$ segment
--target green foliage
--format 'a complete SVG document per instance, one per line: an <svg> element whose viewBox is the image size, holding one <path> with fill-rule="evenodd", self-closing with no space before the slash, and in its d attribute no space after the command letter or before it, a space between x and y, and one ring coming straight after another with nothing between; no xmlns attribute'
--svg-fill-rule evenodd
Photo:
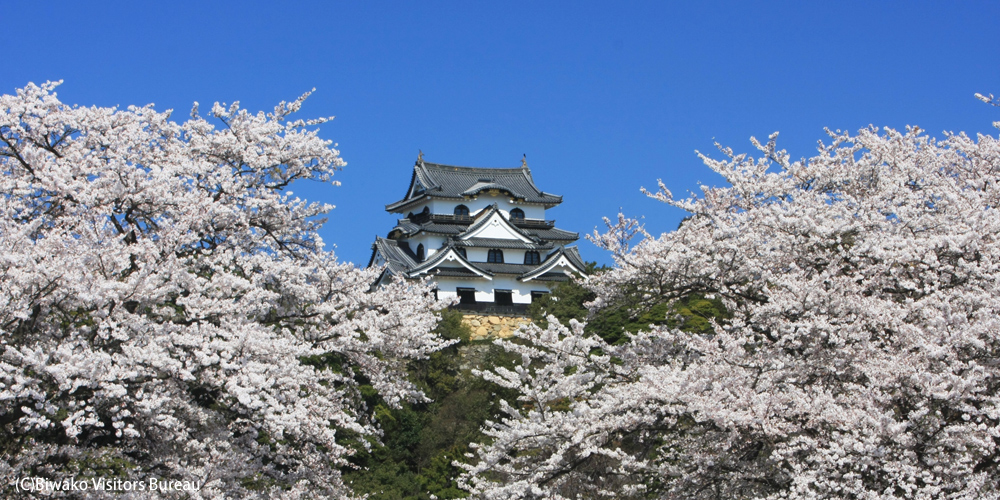
<svg viewBox="0 0 1000 500"><path fill-rule="evenodd" d="M697 293L671 302L656 302L652 305L643 307L636 305L628 307L623 304L598 311L589 321L586 330L599 335L609 343L616 344L627 341L627 333L635 333L641 331L648 331L651 325L664 325L670 328L675 328L694 333L707 333L711 331L710 321L728 318L729 314L719 299L709 299Z"/></svg>
<svg viewBox="0 0 1000 500"><path fill-rule="evenodd" d="M445 309L440 312L440 320L434 331L444 338L451 340L459 339L468 341L472 333L469 327L461 322L463 317L461 312L449 309Z"/></svg>
<svg viewBox="0 0 1000 500"><path fill-rule="evenodd" d="M463 498L467 494L458 488L455 479L460 471L452 462L464 460L470 443L481 442L484 437L480 430L485 421L498 416L498 403L501 399L516 400L516 394L471 375L470 366L514 366L513 356L487 341L470 341L470 330L462 321L461 312L444 310L436 330L439 335L460 342L409 366L411 378L434 402L424 404L408 404L400 409L390 409L370 386L361 386L360 394L376 418L383 432L380 440L367 440L370 446L367 450L360 436L344 436L343 442L358 451L350 460L355 468L344 470L345 482L359 494L367 494L374 500L429 500L432 494L441 499ZM639 301L621 303L599 311L588 319L589 312L583 304L592 300L595 296L576 279L556 285L550 294L533 303L530 310L532 319L544 327L549 314L564 322L574 319L589 321L587 329L612 343L624 341L626 332L637 332L653 325L665 325L695 332L709 332L711 318L726 318L727 314L720 301L694 295L670 303L653 301L652 305L640 305ZM338 369L338 359L317 359L308 361ZM589 262L588 274L606 270ZM554 403L560 409L568 408L570 400Z"/></svg>
<svg viewBox="0 0 1000 500"><path fill-rule="evenodd" d="M460 340L457 344L431 355L428 359L410 365L411 378L434 401L426 404L408 404L400 409L391 409L378 399L378 393L362 391L383 432L381 443L373 443L368 451L355 440L356 454L350 459L355 468L344 471L345 482L359 494L367 494L374 500L426 500L432 494L441 499L463 498L467 494L458 488L455 479L460 471L451 462L464 460L470 443L482 440L480 429L487 419L497 417L499 396L512 398L506 391L471 374L468 368L475 360L484 365L513 365L509 354L488 343L470 342L470 331L462 322L462 314L455 311L442 311L437 333L446 338Z"/></svg>
<svg viewBox="0 0 1000 500"><path fill-rule="evenodd" d="M547 327L547 317L551 315L556 317L561 323L566 324L571 319L582 321L588 318L589 310L583 305L595 299L596 295L582 285L578 276L577 279L559 283L552 287L551 293L543 296L537 300L533 301L529 309L529 314L534 322L544 328ZM606 266L597 267L596 262L587 262L586 273L590 275L608 270Z"/></svg>
<svg viewBox="0 0 1000 500"><path fill-rule="evenodd" d="M548 326L546 319L550 314L565 324L570 320L587 321L586 331L598 335L611 344L618 344L627 341L627 334L647 330L652 325L662 325L696 333L706 333L711 331L710 319L726 319L730 316L719 299L710 299L698 294L687 296L670 303L666 300L658 301L655 297L651 300L647 297L641 300L639 292L628 294L618 303L602 309L591 315L584 304L593 300L596 296L577 279L557 284L551 293L534 302L529 310L533 321L544 327ZM598 268L593 261L587 264L588 275L603 272L609 268L603 266Z"/></svg>

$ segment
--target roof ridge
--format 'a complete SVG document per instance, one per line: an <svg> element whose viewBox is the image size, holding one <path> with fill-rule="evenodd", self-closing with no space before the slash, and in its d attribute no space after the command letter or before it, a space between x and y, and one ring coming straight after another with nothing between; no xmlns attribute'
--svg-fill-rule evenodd
<svg viewBox="0 0 1000 500"><path fill-rule="evenodd" d="M476 167L440 164L418 160L414 165L409 188L404 199L385 205L386 210L392 212L403 210L409 205L420 203L424 200L432 198L461 200L470 196L477 196L485 188L495 188L507 192L521 203L541 204L546 207L551 207L561 204L563 197L542 190L535 184L529 168L525 166L509 168ZM417 189L418 184L422 189Z"/></svg>
<svg viewBox="0 0 1000 500"><path fill-rule="evenodd" d="M426 165L422 160L419 165L415 165L414 170L414 175L420 180L423 185L423 179L429 180L431 185L424 185L425 190L440 189L441 185L437 180L433 178L427 170Z"/></svg>
<svg viewBox="0 0 1000 500"><path fill-rule="evenodd" d="M499 171L506 171L510 173L518 172L524 169L521 167L481 167L473 166L451 165L427 162L423 162L420 164L428 168L448 168L472 170Z"/></svg>

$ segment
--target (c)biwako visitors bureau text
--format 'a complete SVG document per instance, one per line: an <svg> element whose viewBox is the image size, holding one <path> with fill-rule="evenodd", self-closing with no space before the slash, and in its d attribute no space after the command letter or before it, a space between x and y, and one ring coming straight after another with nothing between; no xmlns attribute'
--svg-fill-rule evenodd
<svg viewBox="0 0 1000 500"><path fill-rule="evenodd" d="M129 480L97 478L79 479L74 478L54 479L39 477L24 477L16 480L12 486L18 493L67 492L100 491L119 492L134 492L138 491L155 492L180 491L199 491L202 485L201 481L173 480L167 480L152 478L141 480Z"/></svg>

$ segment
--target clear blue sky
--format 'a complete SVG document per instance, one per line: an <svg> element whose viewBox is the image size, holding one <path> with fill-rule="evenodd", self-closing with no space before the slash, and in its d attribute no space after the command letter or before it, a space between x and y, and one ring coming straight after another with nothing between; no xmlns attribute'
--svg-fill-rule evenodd
<svg viewBox="0 0 1000 500"><path fill-rule="evenodd" d="M63 102L90 105L156 104L157 109L174 109L177 120L184 120L193 102L240 101L246 109L267 109L317 87L300 116L338 116L320 129L323 137L336 141L348 165L338 177L344 186L294 186L297 195L338 205L321 234L343 260L366 265L374 235L387 233L396 219L382 208L403 195L419 148L429 161L470 166L515 167L525 153L539 187L564 196L565 203L549 212L561 227L586 234L623 208L629 216L646 215L647 230L655 234L674 229L684 214L642 196L640 186L654 188L659 177L677 194L723 181L698 161L693 151L714 151L713 139L740 151L752 150L747 138L781 131L779 143L795 157L812 156L825 128L856 130L871 124L900 128L912 123L939 135L944 130L997 133L990 125L1000 113L972 98L975 92L1000 94L1000 2L522 2L36 2L0 0L0 16L5 34L0 92L9 93L29 82L65 79L58 91ZM588 261L610 262L608 256L584 240L580 251Z"/></svg>

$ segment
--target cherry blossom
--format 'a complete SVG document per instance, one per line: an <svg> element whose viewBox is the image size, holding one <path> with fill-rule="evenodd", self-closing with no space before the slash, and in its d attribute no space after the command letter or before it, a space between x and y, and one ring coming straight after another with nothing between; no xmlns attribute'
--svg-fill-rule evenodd
<svg viewBox="0 0 1000 500"><path fill-rule="evenodd" d="M1000 200L1000 141L993 135L946 134L939 140L912 126L905 131L867 128L853 134L832 130L815 157L795 161L776 145L776 133L766 142L755 141L757 158L722 148L722 159L701 155L703 162L727 181L728 187L702 187L702 193L678 200L663 185L649 196L691 213L676 231L644 239L630 248L625 242L643 228L624 216L593 241L614 253L616 267L585 282L597 295L591 310L616 306L630 296L639 307L696 295L721 299L732 317L718 318L710 335L654 326L615 346L585 332L581 324L561 325L552 317L546 330L535 327L520 332L520 341L497 341L522 359L513 369L495 368L481 375L521 395L505 405L506 415L486 427L490 441L477 448L461 480L476 498L727 498L1000 499Z"/></svg>
<svg viewBox="0 0 1000 500"><path fill-rule="evenodd" d="M150 106L123 109L71 106L58 101L53 82L0 96L0 423L3 427L0 476L7 485L22 477L190 480L202 485L193 498L324 498L350 495L339 475L352 451L379 434L367 411L359 387L370 383L390 405L426 399L406 378L404 366L448 344L432 333L437 305L426 283L397 281L369 292L378 272L339 263L315 233L330 206L302 201L286 191L293 182L308 179L327 182L344 163L330 142L319 137L315 126L327 120L290 120L308 95L258 114L216 103L206 118L195 107L190 119L180 124Z"/></svg>

